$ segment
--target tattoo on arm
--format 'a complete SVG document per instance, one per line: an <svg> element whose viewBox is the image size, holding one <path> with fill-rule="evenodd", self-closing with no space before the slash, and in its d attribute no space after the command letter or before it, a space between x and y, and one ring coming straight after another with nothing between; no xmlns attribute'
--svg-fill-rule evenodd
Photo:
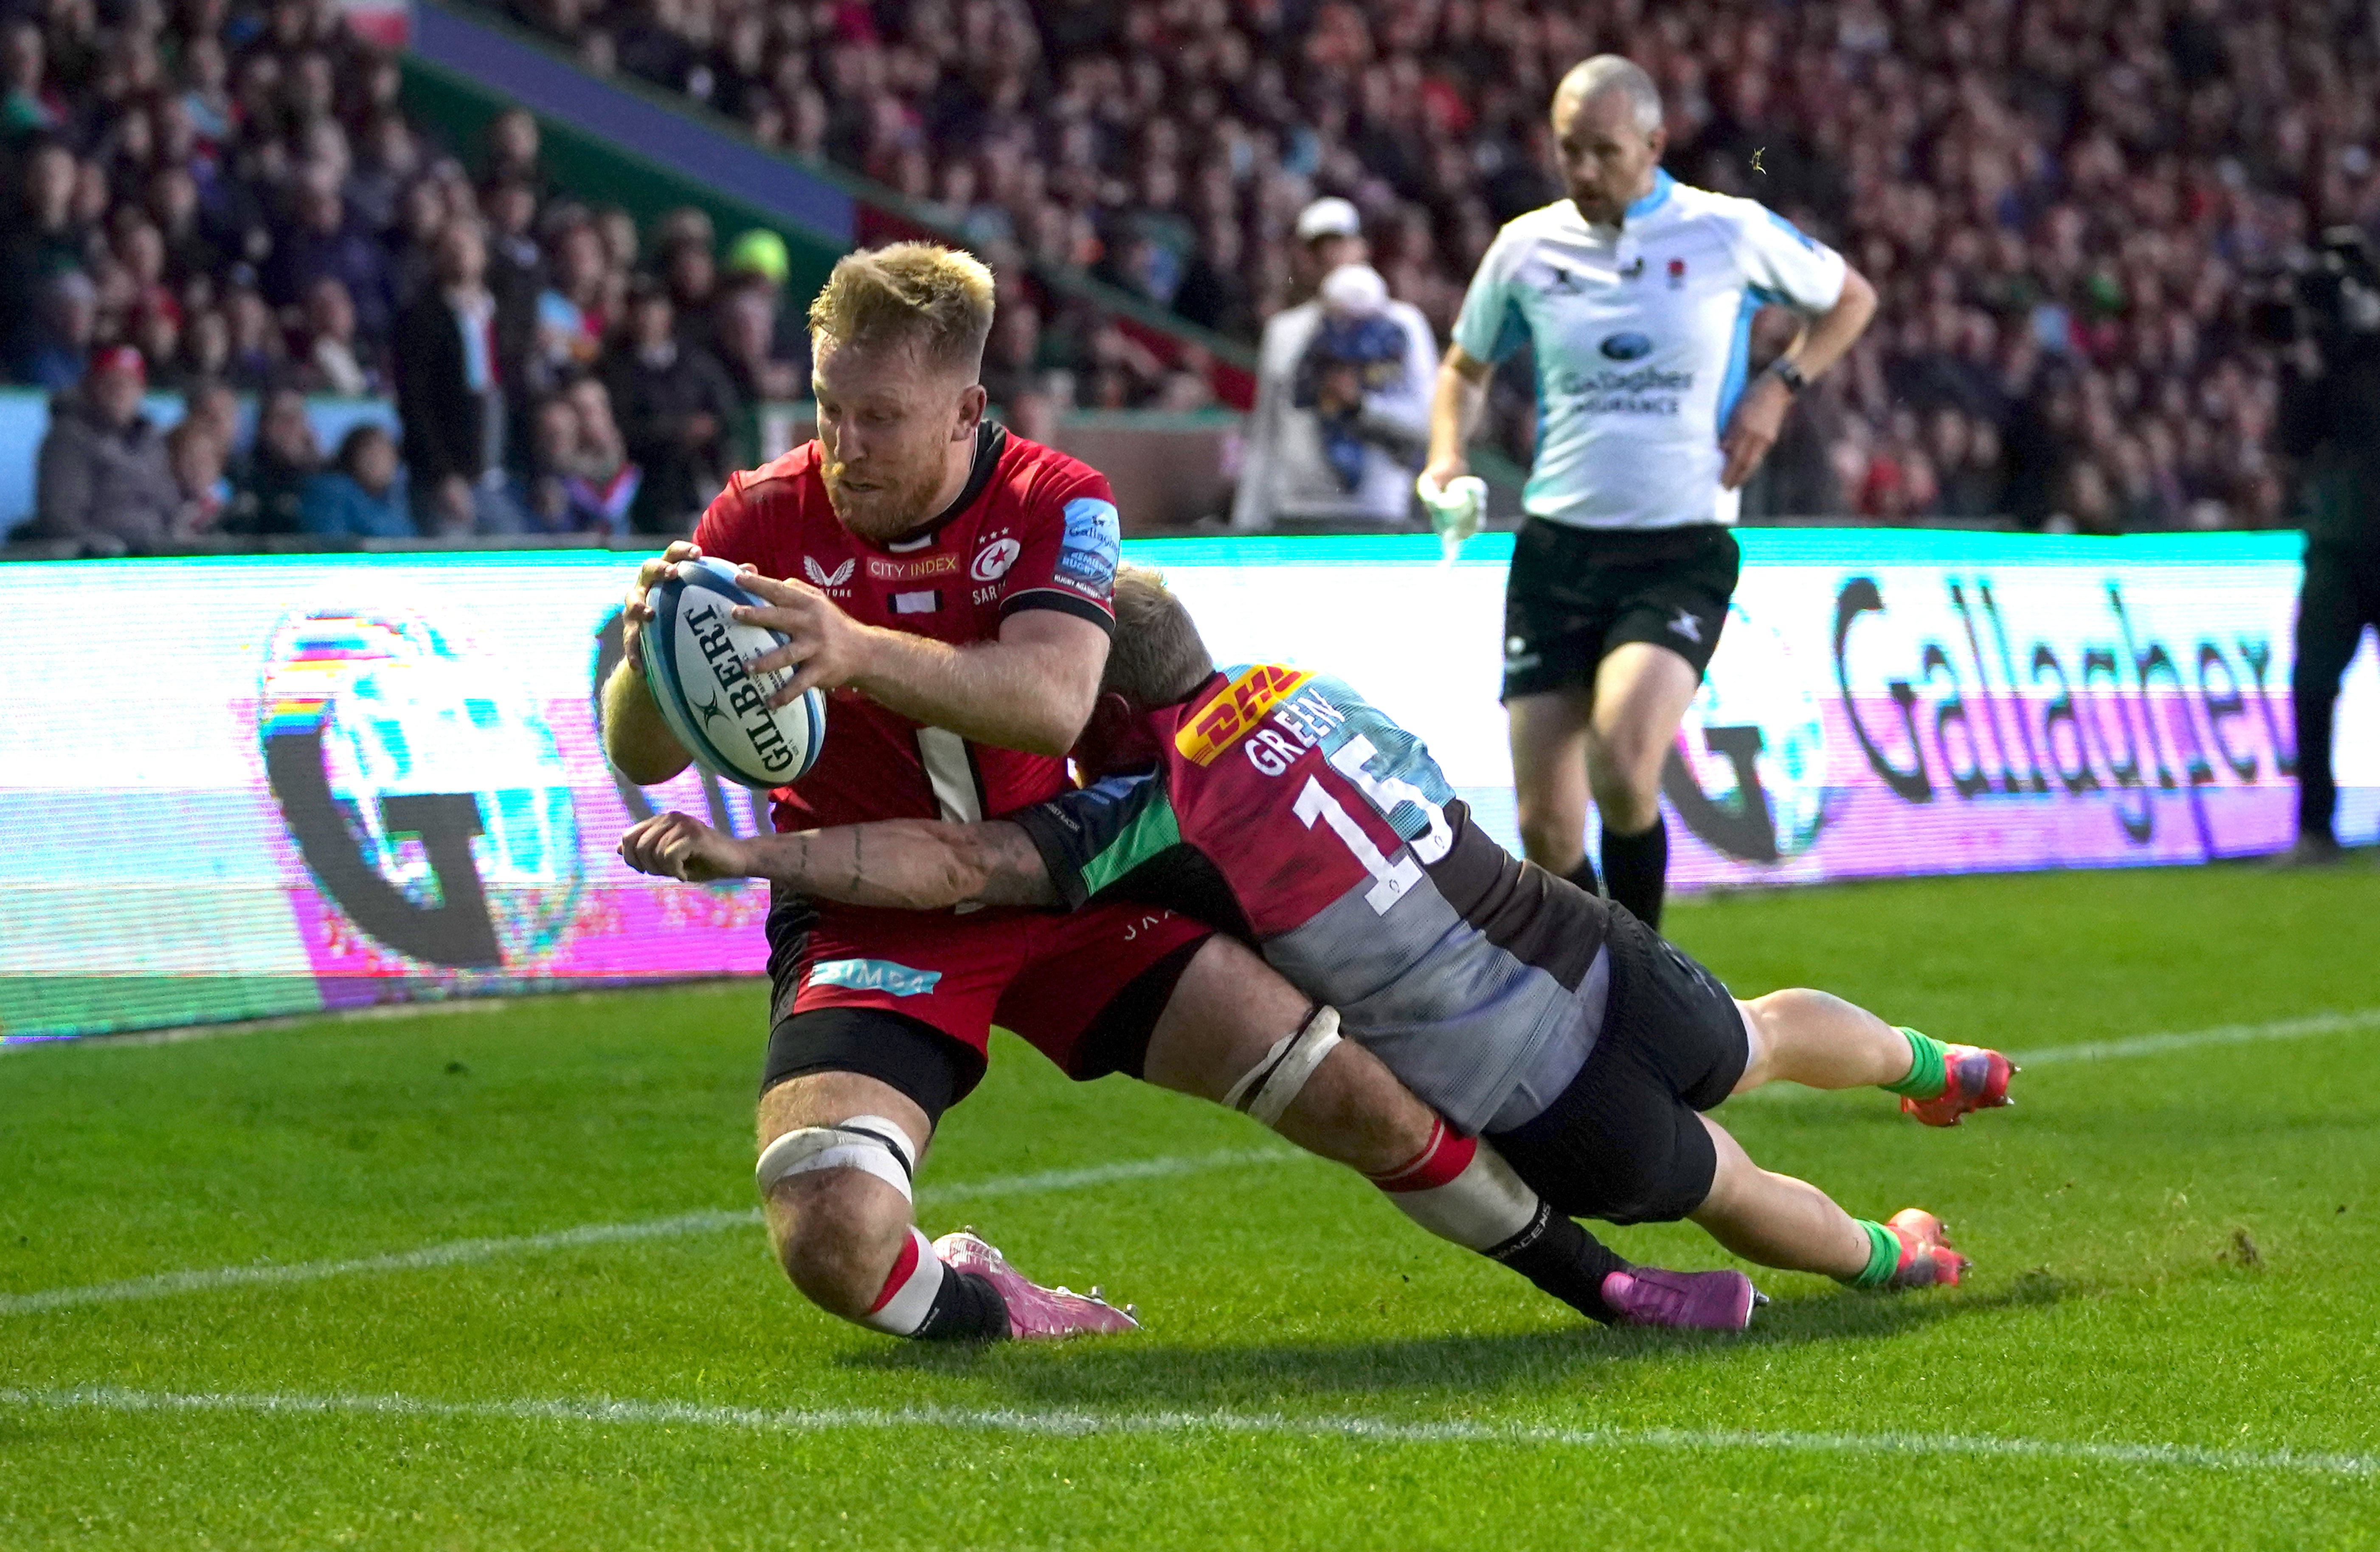
<svg viewBox="0 0 2380 1552"><path fill-rule="evenodd" d="M1053 906L1063 903L1038 851L1022 827L1013 823L994 822L976 827L975 837L979 881L974 897L987 903L1033 906Z"/></svg>

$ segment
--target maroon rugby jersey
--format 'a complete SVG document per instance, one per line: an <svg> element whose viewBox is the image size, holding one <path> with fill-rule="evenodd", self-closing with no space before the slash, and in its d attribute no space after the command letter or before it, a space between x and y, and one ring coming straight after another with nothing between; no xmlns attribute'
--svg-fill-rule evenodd
<svg viewBox="0 0 2380 1552"><path fill-rule="evenodd" d="M1609 921L1604 903L1510 855L1478 829L1423 744L1341 681L1285 665L1258 663L1217 673L1186 701L1148 714L1161 754L1155 772L1106 780L1015 813L1068 906L1123 899L1167 906L1246 937L1293 986L1340 1011L1346 1028L1424 1099L1465 1131L1480 1131L1558 1039L1581 1061L1592 1045L1601 993L1591 977Z"/></svg>
<svg viewBox="0 0 2380 1552"><path fill-rule="evenodd" d="M693 538L705 554L818 588L855 621L958 644L997 639L1002 620L1022 610L1052 609L1111 628L1111 593L1120 549L1117 514L1106 479L1076 459L987 423L979 436L969 480L958 498L926 527L882 546L852 534L832 513L820 469L821 449L815 441L731 479L698 524ZM774 826L788 831L898 818L982 818L1048 798L1066 786L1063 759L981 745L901 716L851 689L830 693L823 753L801 783L772 794Z"/></svg>

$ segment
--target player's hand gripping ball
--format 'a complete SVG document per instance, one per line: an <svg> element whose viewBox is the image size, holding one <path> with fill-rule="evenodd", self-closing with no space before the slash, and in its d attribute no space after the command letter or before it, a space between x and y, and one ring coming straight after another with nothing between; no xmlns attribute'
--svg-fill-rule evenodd
<svg viewBox="0 0 2380 1552"><path fill-rule="evenodd" d="M736 583L734 567L704 556L682 562L646 595L655 617L638 633L647 685L674 735L700 765L723 779L763 791L792 784L813 769L821 752L826 724L825 696L816 687L782 707L771 707L771 698L793 676L790 670L747 674L743 662L782 646L788 640L782 633L734 622L731 610L762 602Z"/></svg>

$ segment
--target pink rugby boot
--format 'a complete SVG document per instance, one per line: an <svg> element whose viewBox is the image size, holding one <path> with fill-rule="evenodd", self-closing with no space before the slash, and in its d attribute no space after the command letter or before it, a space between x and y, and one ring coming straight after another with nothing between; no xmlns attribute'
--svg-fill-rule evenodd
<svg viewBox="0 0 2380 1552"><path fill-rule="evenodd" d="M1621 1314L1625 1324L1674 1328L1732 1331L1746 1330L1754 1308L1768 1302L1742 1273L1732 1270L1682 1272L1648 1267L1608 1273L1600 1288L1605 1303Z"/></svg>
<svg viewBox="0 0 2380 1552"><path fill-rule="evenodd" d="M1885 1225L1900 1245L1898 1266L1886 1287L1896 1290L1937 1285L1956 1285L1972 1260L1949 1245L1946 1228L1935 1215L1913 1206L1896 1213Z"/></svg>
<svg viewBox="0 0 2380 1552"><path fill-rule="evenodd" d="M945 1235L932 1243L935 1254L953 1271L978 1274L989 1279L999 1292L1008 1312L1010 1336L1016 1340L1055 1340L1081 1334L1121 1334L1140 1328L1130 1305L1119 1311L1100 1298L1097 1287L1088 1295L1077 1294L1062 1286L1051 1290L1038 1285L1013 1267L1000 1252L969 1229Z"/></svg>
<svg viewBox="0 0 2380 1552"><path fill-rule="evenodd" d="M2010 1078L2021 1070L2000 1052L1986 1048L1952 1044L1944 1047L1946 1087L1941 1095L1930 1099L1900 1098L1900 1110L1930 1127L1958 1126L1962 1116L1977 1110L2013 1105L2008 1092Z"/></svg>

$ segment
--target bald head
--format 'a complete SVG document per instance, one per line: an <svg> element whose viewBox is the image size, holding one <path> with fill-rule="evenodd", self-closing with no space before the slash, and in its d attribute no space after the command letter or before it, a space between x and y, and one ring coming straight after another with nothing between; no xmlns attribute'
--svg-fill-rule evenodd
<svg viewBox="0 0 2380 1552"><path fill-rule="evenodd" d="M1569 196L1584 218L1594 225L1621 225L1630 204L1651 191L1666 141L1660 98L1648 74L1622 56L1603 54L1571 68L1559 85L1552 104L1551 124Z"/></svg>
<svg viewBox="0 0 2380 1552"><path fill-rule="evenodd" d="M1658 88L1647 72L1624 56L1606 54L1594 56L1572 67L1557 85L1552 110L1558 122L1562 117L1565 104L1580 104L1610 91L1625 100L1628 115L1638 130L1650 133L1663 125L1663 110Z"/></svg>

